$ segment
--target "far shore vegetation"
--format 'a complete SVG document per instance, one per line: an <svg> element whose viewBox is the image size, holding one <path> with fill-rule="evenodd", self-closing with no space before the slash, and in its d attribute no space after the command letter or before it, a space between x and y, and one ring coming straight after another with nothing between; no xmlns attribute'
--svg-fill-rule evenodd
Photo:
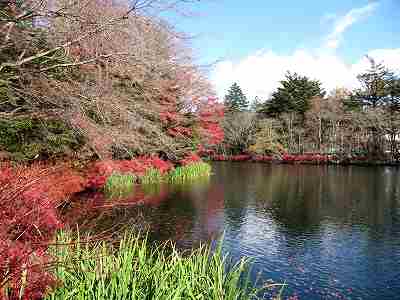
<svg viewBox="0 0 400 300"><path fill-rule="evenodd" d="M33 0L4 0L0 5L0 299L20 300L63 299L256 299L262 291L247 277L248 261L241 261L232 267L219 248L214 252L206 245L189 253L181 254L173 247L151 248L143 236L128 232L119 243L107 242L103 239L93 244L72 236L68 231L89 215L97 213L100 209L160 202L164 199L162 183L181 186L213 175L208 159L227 160L277 161L291 163L309 161L383 161L397 164L400 160L400 79L390 68L369 57L370 69L359 75L360 88L355 90L338 89L325 92L319 80L288 71L275 92L267 99L248 99L238 82L232 85L224 99L218 99L205 67L197 64L187 37L161 16L182 12L188 15L198 1L174 0L101 1Z"/></svg>

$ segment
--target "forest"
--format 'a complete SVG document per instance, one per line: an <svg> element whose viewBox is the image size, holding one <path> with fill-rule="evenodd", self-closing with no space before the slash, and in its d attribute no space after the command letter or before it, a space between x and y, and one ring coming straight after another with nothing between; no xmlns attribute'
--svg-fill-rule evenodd
<svg viewBox="0 0 400 300"><path fill-rule="evenodd" d="M390 66L386 66L368 57L370 68L363 73L358 75L359 88L352 90L341 88L326 92L323 88L321 82L289 71L276 90L269 99L262 100L256 97L250 104L245 94L236 82L232 85L226 95L224 101L226 112L223 125L225 136L224 142L219 148L220 154L229 155L265 155L281 157L286 154L305 155L333 155L342 160L376 160L398 161L400 157L400 131L400 80L398 75L390 71ZM224 159L221 155L218 159Z"/></svg>

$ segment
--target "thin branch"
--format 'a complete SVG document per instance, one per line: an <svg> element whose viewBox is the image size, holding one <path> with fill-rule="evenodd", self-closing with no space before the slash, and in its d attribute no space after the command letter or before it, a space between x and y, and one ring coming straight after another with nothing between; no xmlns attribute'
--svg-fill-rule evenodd
<svg viewBox="0 0 400 300"><path fill-rule="evenodd" d="M54 65L46 68L40 69L41 72L48 71L56 68L65 67L78 66L95 62L102 58L108 58L114 56L129 55L129 53L124 52L122 53L115 53L103 55L87 60L74 63L70 63L60 64Z"/></svg>

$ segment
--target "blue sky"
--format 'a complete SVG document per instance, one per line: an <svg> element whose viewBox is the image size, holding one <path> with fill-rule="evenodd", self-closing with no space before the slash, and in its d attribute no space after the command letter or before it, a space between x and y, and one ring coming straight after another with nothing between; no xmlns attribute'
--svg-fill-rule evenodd
<svg viewBox="0 0 400 300"><path fill-rule="evenodd" d="M177 27L186 32L197 36L193 41L197 56L201 61L205 62L223 58L232 59L238 59L252 52L262 49L269 49L283 54L287 54L299 48L312 49L318 48L326 35L328 35L336 18L344 15L353 9L363 7L372 3L376 3L376 7L371 15L361 18L344 33L344 44L336 50L347 62L351 62L363 55L370 49L381 48L395 48L400 47L400 0L367 1L363 0L332 0L328 1L314 0L277 0L273 1L263 0L240 1L236 0L207 0L193 6L194 17L178 18Z"/></svg>
<svg viewBox="0 0 400 300"><path fill-rule="evenodd" d="M210 75L220 96L233 81L237 81L250 95L266 97L277 85L286 70L291 68L306 75L320 79L328 90L337 87L353 87L355 83L355 73L360 71L365 64L363 56L367 54L400 70L400 0L332 0L328 1L318 0L277 0L273 1L263 0L242 1L230 0L205 0L193 5L194 16L185 18L179 17L174 21L178 29L195 36L192 43L197 61L201 64L222 60L214 68ZM331 75L326 75L327 69Z"/></svg>

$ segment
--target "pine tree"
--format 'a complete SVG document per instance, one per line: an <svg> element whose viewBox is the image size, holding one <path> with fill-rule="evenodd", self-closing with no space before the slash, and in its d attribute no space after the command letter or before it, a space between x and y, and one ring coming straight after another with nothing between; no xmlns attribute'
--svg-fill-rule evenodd
<svg viewBox="0 0 400 300"><path fill-rule="evenodd" d="M366 56L370 63L370 68L364 73L358 75L357 77L362 87L354 92L349 102L345 103L348 109L367 107L374 108L391 105L393 101L393 96L396 85L396 79L393 73L388 70L382 63L376 63L374 59Z"/></svg>
<svg viewBox="0 0 400 300"><path fill-rule="evenodd" d="M377 125L375 120L369 121L369 132L371 136L369 143L369 154L371 158L375 160L384 157L384 150L383 146L388 134L390 139L391 149L391 153L395 158L397 155L397 144L396 140L397 130L396 121L400 108L400 88L398 85L398 78L381 63L376 63L374 59L366 56L370 63L370 68L365 72L357 76L362 87L354 92L349 101L344 103L347 109L352 110L358 110L362 112L369 112L373 114L379 112L382 108L385 112L390 125L384 130Z"/></svg>
<svg viewBox="0 0 400 300"><path fill-rule="evenodd" d="M249 104L247 99L245 95L240 87L237 83L233 83L231 87L229 89L224 99L224 103L227 110L228 111L234 112L241 111L246 111L248 108Z"/></svg>
<svg viewBox="0 0 400 300"><path fill-rule="evenodd" d="M281 85L276 92L273 93L270 101L267 101L261 111L271 116L277 116L284 113L294 112L303 115L310 107L310 100L316 96L323 97L326 92L322 89L321 84L318 80L311 80L305 76L301 76L296 73L292 73L288 72L285 76L284 80L280 82Z"/></svg>

